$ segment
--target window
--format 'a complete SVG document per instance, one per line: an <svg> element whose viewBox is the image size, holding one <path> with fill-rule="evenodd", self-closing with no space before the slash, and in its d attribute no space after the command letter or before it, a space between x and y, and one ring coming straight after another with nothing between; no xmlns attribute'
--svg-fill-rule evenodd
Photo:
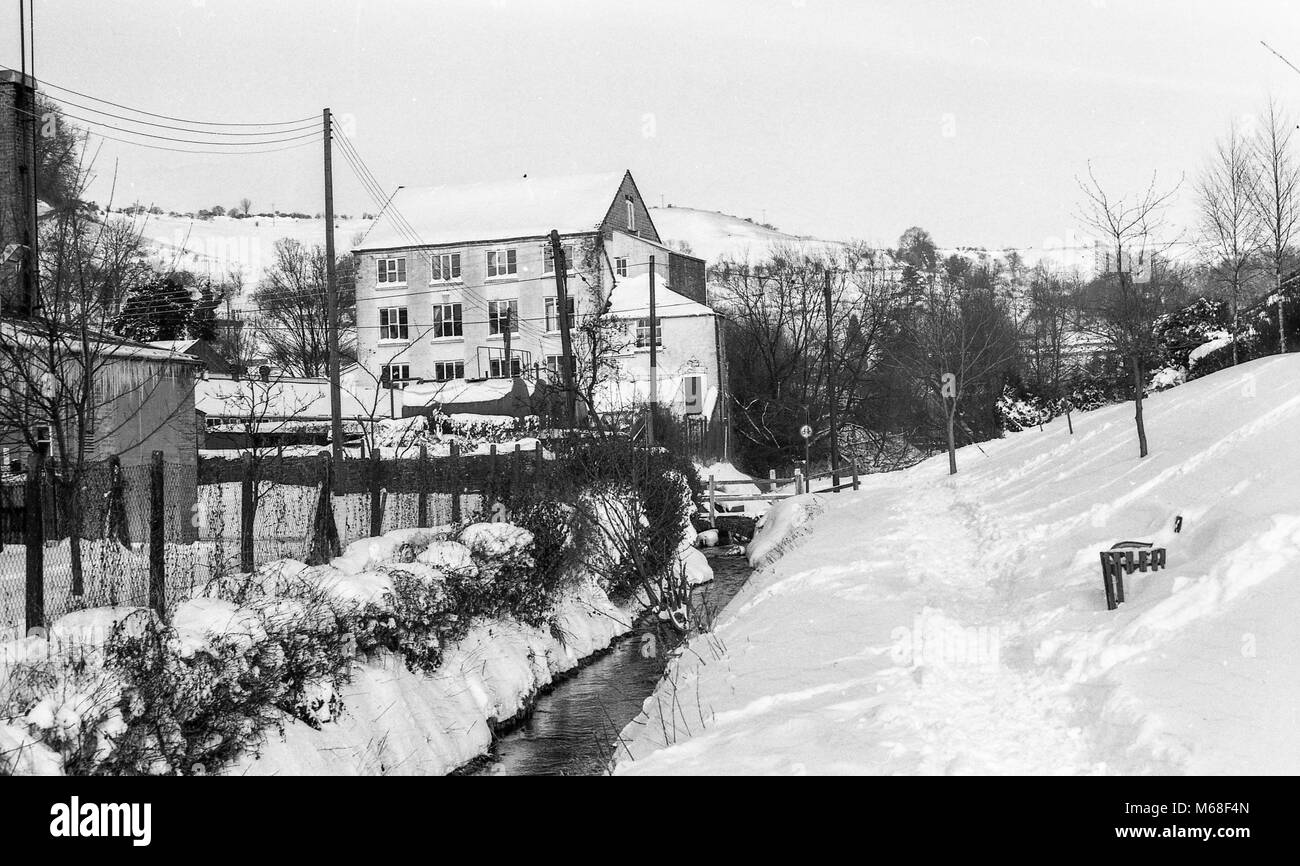
<svg viewBox="0 0 1300 866"><path fill-rule="evenodd" d="M627 195L625 198L626 222L628 231L632 232L636 232L635 206L631 196Z"/></svg>
<svg viewBox="0 0 1300 866"><path fill-rule="evenodd" d="M464 361L440 361L434 363L434 376L437 381L447 381L451 379L457 379L464 378Z"/></svg>
<svg viewBox="0 0 1300 866"><path fill-rule="evenodd" d="M650 346L650 318L639 318L637 322L635 346L638 348L645 348ZM656 317L654 331L654 344L657 346L662 346L662 321L660 317Z"/></svg>
<svg viewBox="0 0 1300 866"><path fill-rule="evenodd" d="M433 311L434 320L433 325L433 337L438 338L463 337L462 303L449 303L434 306Z"/></svg>
<svg viewBox="0 0 1300 866"><path fill-rule="evenodd" d="M431 282L452 282L461 280L461 257L459 253L434 255L431 260Z"/></svg>
<svg viewBox="0 0 1300 866"><path fill-rule="evenodd" d="M405 284L407 280L406 273L406 261L404 257L394 257L377 259L377 283L391 285Z"/></svg>
<svg viewBox="0 0 1300 866"><path fill-rule="evenodd" d="M550 354L545 356L545 368L549 376L554 380L558 381L562 375L563 356L558 354ZM576 358L570 357L570 368L572 372L576 373Z"/></svg>
<svg viewBox="0 0 1300 866"><path fill-rule="evenodd" d="M566 267L566 272L571 272L574 268L574 244L562 244L561 247ZM544 273L549 274L554 274L554 254L552 245L548 243L544 248Z"/></svg>
<svg viewBox="0 0 1300 866"><path fill-rule="evenodd" d="M510 249L492 250L487 252L487 278L497 278L512 275L517 273L516 249Z"/></svg>
<svg viewBox="0 0 1300 866"><path fill-rule="evenodd" d="M498 335L503 333L503 327L508 317L511 334L519 333L520 327L518 312L518 303L517 299L490 301L488 307L489 317L490 335Z"/></svg>
<svg viewBox="0 0 1300 866"><path fill-rule="evenodd" d="M627 277L628 267L628 261L627 257L616 257L614 261L616 277Z"/></svg>
<svg viewBox="0 0 1300 866"><path fill-rule="evenodd" d="M407 381L410 380L410 369L409 364L395 364L391 365L382 365L380 371L380 379L382 384L389 385L394 388L404 388Z"/></svg>
<svg viewBox="0 0 1300 866"><path fill-rule="evenodd" d="M406 307L380 308L380 340L405 340L409 339L408 322L408 313Z"/></svg>
<svg viewBox="0 0 1300 866"><path fill-rule="evenodd" d="M558 314L558 298L548 297L545 301L545 320L547 332L558 332L560 328L560 322ZM567 297L568 325L572 330L575 326L574 309L574 301L573 297Z"/></svg>
<svg viewBox="0 0 1300 866"><path fill-rule="evenodd" d="M522 376L522 364L520 356L516 355L512 355L510 362L510 371L507 377L505 359L502 357L493 357L489 359L489 378L498 378L517 377Z"/></svg>

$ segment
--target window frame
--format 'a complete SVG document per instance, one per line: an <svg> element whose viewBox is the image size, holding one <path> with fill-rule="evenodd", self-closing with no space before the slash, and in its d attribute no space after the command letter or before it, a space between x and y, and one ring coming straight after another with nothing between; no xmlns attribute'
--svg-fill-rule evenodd
<svg viewBox="0 0 1300 866"><path fill-rule="evenodd" d="M627 227L628 231L634 233L637 231L636 222L635 205L633 197L628 193L625 197L625 211Z"/></svg>
<svg viewBox="0 0 1300 866"><path fill-rule="evenodd" d="M636 320L635 349L650 349L650 333L651 329L650 316L640 317ZM661 349L663 345L663 321L661 316L656 316L654 326L654 346Z"/></svg>
<svg viewBox="0 0 1300 866"><path fill-rule="evenodd" d="M559 317L557 296L546 296L544 300L545 334L557 334L561 332L560 326L561 322ZM571 296L566 297L568 310L568 321L570 332L576 327L576 308L575 299Z"/></svg>
<svg viewBox="0 0 1300 866"><path fill-rule="evenodd" d="M516 247L504 247L486 250L485 280L501 280L516 277L518 272L518 259ZM499 262L501 254L505 254L505 269L501 268Z"/></svg>
<svg viewBox="0 0 1300 866"><path fill-rule="evenodd" d="M388 379L389 387L395 389L401 389L405 387L405 383L414 381L410 374L410 364L409 363L382 364L380 368L380 381L383 382L385 371L388 371ZM395 369L401 371L401 375L394 378L391 372Z"/></svg>
<svg viewBox="0 0 1300 866"><path fill-rule="evenodd" d="M572 274L574 270L574 260L576 245L571 242L562 242L561 246L566 264L566 274ZM555 271L552 245L548 242L544 245L543 264L543 275L554 275Z"/></svg>
<svg viewBox="0 0 1300 866"><path fill-rule="evenodd" d="M488 313L489 337L501 337L503 333L501 327L500 304L509 304L511 331L512 337L520 333L520 323L518 305L518 298L508 298L506 299L496 299L488 301Z"/></svg>
<svg viewBox="0 0 1300 866"><path fill-rule="evenodd" d="M465 376L465 362L461 360L434 361L434 375L435 381L442 382L450 381L454 379L463 379ZM441 374L446 372L449 367L454 375L445 377Z"/></svg>
<svg viewBox="0 0 1300 866"><path fill-rule="evenodd" d="M628 275L628 256L622 256L614 258L614 268L616 276L626 278Z"/></svg>
<svg viewBox="0 0 1300 866"><path fill-rule="evenodd" d="M434 253L430 258L430 284L454 284L463 282L462 256L460 252ZM454 274L447 275L452 270Z"/></svg>
<svg viewBox="0 0 1300 866"><path fill-rule="evenodd" d="M406 286L408 277L405 256L376 256L376 287L383 287ZM387 278L391 270L392 279Z"/></svg>
<svg viewBox="0 0 1300 866"><path fill-rule="evenodd" d="M433 303L433 340L463 340L463 302L458 302ZM443 333L449 321L452 326L453 333ZM446 316L446 312L449 308L453 309L453 315L449 320Z"/></svg>
<svg viewBox="0 0 1300 866"><path fill-rule="evenodd" d="M503 357L491 356L488 360L488 378L496 379L519 378L523 376L523 360L521 355L512 351L509 361L511 373L508 377L501 374L502 365L508 360Z"/></svg>
<svg viewBox="0 0 1300 866"><path fill-rule="evenodd" d="M379 326L380 332L379 339L381 343L410 342L409 309L405 306L379 307ZM392 321L392 312L397 312L397 321ZM394 329L398 335L393 337Z"/></svg>

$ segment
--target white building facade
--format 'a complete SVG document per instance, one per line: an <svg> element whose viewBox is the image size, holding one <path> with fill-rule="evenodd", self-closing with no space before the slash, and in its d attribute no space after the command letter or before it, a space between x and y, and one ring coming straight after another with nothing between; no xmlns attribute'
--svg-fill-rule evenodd
<svg viewBox="0 0 1300 866"><path fill-rule="evenodd" d="M664 246L630 172L549 179L525 178L503 182L400 190L353 252L357 259L358 362L373 380L400 383L522 377L557 380L562 370L560 323L549 234L555 228L564 246L574 341L579 341L576 325L598 311L627 319L628 345L608 354L618 370L611 378L628 381L628 388L601 388L604 403L638 393L635 382L648 394L648 309L637 301L645 292L652 261L664 303L657 305L661 352L660 401L682 413L701 414L711 389L714 406L725 387L720 321L706 301L704 261ZM609 404L596 409L610 412L624 407ZM620 282L633 290L619 292Z"/></svg>

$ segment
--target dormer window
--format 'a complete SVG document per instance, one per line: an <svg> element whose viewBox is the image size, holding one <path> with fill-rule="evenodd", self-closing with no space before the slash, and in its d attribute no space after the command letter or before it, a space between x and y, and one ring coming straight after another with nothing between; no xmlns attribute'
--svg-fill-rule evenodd
<svg viewBox="0 0 1300 866"><path fill-rule="evenodd" d="M636 227L635 208L633 199L629 194L625 198L626 220L627 228L629 232L636 232Z"/></svg>

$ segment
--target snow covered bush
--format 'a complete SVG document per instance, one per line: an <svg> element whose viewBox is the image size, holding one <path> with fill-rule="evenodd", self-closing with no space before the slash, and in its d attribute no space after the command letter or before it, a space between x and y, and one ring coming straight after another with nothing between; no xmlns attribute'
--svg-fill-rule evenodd
<svg viewBox="0 0 1300 866"><path fill-rule="evenodd" d="M141 630L118 626L105 646L105 667L120 681L122 688L117 706L122 722L111 751L93 771L115 775L201 775L225 765L246 752L256 752L268 730L280 728L282 717L279 707L289 689L284 674L285 654L279 643L264 636L237 633L210 634L206 647L187 655L181 651L182 643L174 628L151 618Z"/></svg>
<svg viewBox="0 0 1300 866"><path fill-rule="evenodd" d="M342 686L348 682L355 653L355 643L350 616L354 608L340 602L326 581L319 580L320 568L313 569L293 560L279 560L260 567L255 573L227 576L206 586L203 597L222 600L239 606L255 623L265 641L278 645L283 659L276 672L284 681L284 689L277 701L278 708L314 727L335 717L342 708ZM207 630L230 635L230 625L208 619ZM186 609L201 601L197 598L178 609L174 624L184 627Z"/></svg>
<svg viewBox="0 0 1300 866"><path fill-rule="evenodd" d="M1153 373L1148 386L1149 391L1158 392L1182 384L1187 380L1188 372L1185 368L1171 365L1166 365Z"/></svg>
<svg viewBox="0 0 1300 866"><path fill-rule="evenodd" d="M1045 423L1054 415L1039 397L1027 394L1019 396L1011 386L1007 384L995 405L999 421L1003 429L1010 432L1015 432Z"/></svg>
<svg viewBox="0 0 1300 866"><path fill-rule="evenodd" d="M441 574L419 575L411 571L394 568L389 572L393 588L386 596L382 605L367 605L357 615L356 644L360 651L370 653L382 648L402 656L408 669L414 672L434 673L442 662L443 649L447 643L463 637L472 618L461 610L461 600L452 592Z"/></svg>

